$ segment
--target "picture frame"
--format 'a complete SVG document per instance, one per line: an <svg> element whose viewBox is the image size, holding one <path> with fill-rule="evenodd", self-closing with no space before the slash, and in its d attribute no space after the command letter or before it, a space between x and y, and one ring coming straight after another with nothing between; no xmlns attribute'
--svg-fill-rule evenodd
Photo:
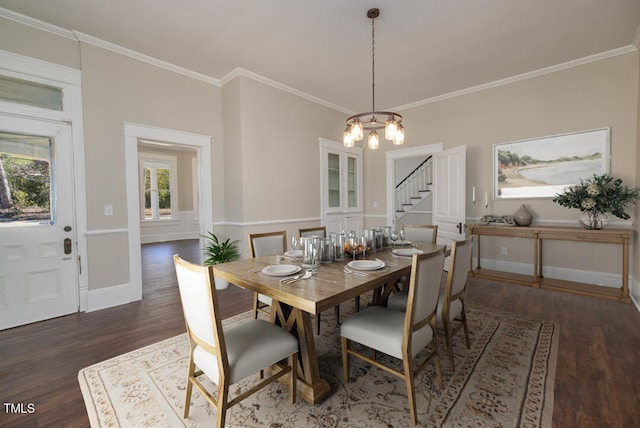
<svg viewBox="0 0 640 428"><path fill-rule="evenodd" d="M493 145L494 199L543 198L552 198L569 186L579 184L581 180L599 174L609 173L610 165L610 127L524 140Z"/></svg>

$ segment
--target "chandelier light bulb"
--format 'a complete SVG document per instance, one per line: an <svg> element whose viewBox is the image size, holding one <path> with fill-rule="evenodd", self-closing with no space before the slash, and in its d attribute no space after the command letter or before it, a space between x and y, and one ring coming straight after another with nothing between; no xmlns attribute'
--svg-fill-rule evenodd
<svg viewBox="0 0 640 428"><path fill-rule="evenodd" d="M363 139L364 131L363 122L359 119L357 119L352 123L351 128L351 134L354 141L359 141Z"/></svg>
<svg viewBox="0 0 640 428"><path fill-rule="evenodd" d="M368 145L369 149L376 150L379 146L379 139L377 131L373 130L372 130L369 135L368 140Z"/></svg>
<svg viewBox="0 0 640 428"><path fill-rule="evenodd" d="M352 136L351 130L347 127L344 132L343 137L343 143L344 147L349 147L347 148L354 147L355 142Z"/></svg>
<svg viewBox="0 0 640 428"><path fill-rule="evenodd" d="M402 124L398 124L398 127L396 132L394 136L393 137L393 144L396 145L401 145L404 143L404 139L405 135L404 128Z"/></svg>
<svg viewBox="0 0 640 428"><path fill-rule="evenodd" d="M389 140L393 140L398 128L397 127L397 123L393 116L389 116L386 122L385 129L385 139Z"/></svg>

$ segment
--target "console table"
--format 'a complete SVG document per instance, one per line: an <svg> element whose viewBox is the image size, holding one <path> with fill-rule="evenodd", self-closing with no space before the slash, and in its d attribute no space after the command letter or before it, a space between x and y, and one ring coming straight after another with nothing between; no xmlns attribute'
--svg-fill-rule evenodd
<svg viewBox="0 0 640 428"><path fill-rule="evenodd" d="M471 269L472 275L476 277L510 282L540 288L557 290L627 303L631 303L628 286L629 272L629 244L632 234L632 229L618 229L588 230L578 227L540 226L514 227L483 225L468 225L469 232L477 237L477 267ZM542 274L542 244L543 240L554 240L617 244L622 246L622 258L621 262L622 278L621 288L602 286L549 278L544 278ZM533 246L533 258L532 262L534 269L533 275L528 275L485 269L481 268L481 261L480 240L481 236L521 238L530 238Z"/></svg>

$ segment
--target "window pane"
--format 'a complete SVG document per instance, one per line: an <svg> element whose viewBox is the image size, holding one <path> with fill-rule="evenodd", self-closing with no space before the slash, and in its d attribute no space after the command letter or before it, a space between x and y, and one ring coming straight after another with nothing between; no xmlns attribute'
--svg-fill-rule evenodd
<svg viewBox="0 0 640 428"><path fill-rule="evenodd" d="M21 135L6 133L0 133L0 222L4 223L27 222L48 222L52 220L51 201L51 162L53 149L51 140L46 137Z"/></svg>
<svg viewBox="0 0 640 428"><path fill-rule="evenodd" d="M145 191L144 194L144 218L147 219L151 219L153 218L152 214L151 205L151 192L149 191Z"/></svg>
<svg viewBox="0 0 640 428"><path fill-rule="evenodd" d="M158 193L159 211L159 215L161 219L171 218L171 196L170 191L159 190Z"/></svg>
<svg viewBox="0 0 640 428"><path fill-rule="evenodd" d="M332 153L328 153L328 199L329 207L334 208L340 206L340 198L341 200L340 191L340 158L338 154Z"/></svg>
<svg viewBox="0 0 640 428"><path fill-rule="evenodd" d="M357 158L352 157L348 157L348 207L351 208L357 207L358 198L357 197Z"/></svg>
<svg viewBox="0 0 640 428"><path fill-rule="evenodd" d="M151 181L150 176L151 172L150 168L146 167L142 169L144 170L143 171L144 189L146 190L150 190L151 188Z"/></svg>
<svg viewBox="0 0 640 428"><path fill-rule="evenodd" d="M160 168L157 171L158 186L158 190L170 190L170 169Z"/></svg>
<svg viewBox="0 0 640 428"><path fill-rule="evenodd" d="M0 100L25 105L59 111L63 111L63 94L62 89L37 83L8 77L4 76L0 76Z"/></svg>

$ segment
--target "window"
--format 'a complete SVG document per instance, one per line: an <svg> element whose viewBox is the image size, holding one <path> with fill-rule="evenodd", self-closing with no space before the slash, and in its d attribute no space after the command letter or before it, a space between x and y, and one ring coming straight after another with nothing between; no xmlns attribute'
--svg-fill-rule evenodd
<svg viewBox="0 0 640 428"><path fill-rule="evenodd" d="M173 220L177 215L177 187L176 183L177 167L177 163L176 158L172 156L153 154L154 155L140 153L142 180L141 186L142 217L142 221L163 220Z"/></svg>
<svg viewBox="0 0 640 428"><path fill-rule="evenodd" d="M35 135L22 135L0 132L0 224L11 223L38 223L42 222L47 223L52 220L52 210L51 163L53 144L49 138Z"/></svg>

